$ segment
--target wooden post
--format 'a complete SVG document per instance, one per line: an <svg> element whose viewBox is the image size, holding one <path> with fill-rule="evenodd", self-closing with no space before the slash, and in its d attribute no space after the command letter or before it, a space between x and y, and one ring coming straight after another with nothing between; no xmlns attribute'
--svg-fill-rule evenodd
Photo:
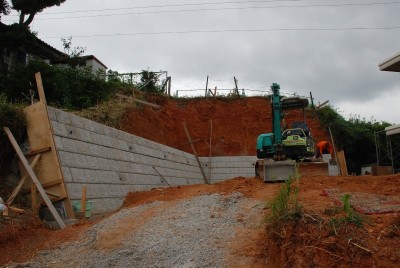
<svg viewBox="0 0 400 268"><path fill-rule="evenodd" d="M5 127L3 128L7 135L23 165L34 183L35 183L37 189L41 195L47 206L55 219L59 225L62 230L66 227L63 221L59 215L56 210L39 181L20 148L13 135L8 127Z"/></svg>
<svg viewBox="0 0 400 268"><path fill-rule="evenodd" d="M32 210L34 214L37 214L37 207L38 209L37 202L36 187L34 183L32 181L31 186L31 196Z"/></svg>
<svg viewBox="0 0 400 268"><path fill-rule="evenodd" d="M81 206L81 210L84 214L86 210L86 190L87 190L86 186L82 186L82 195Z"/></svg>
<svg viewBox="0 0 400 268"><path fill-rule="evenodd" d="M183 126L185 131L190 144L193 152L196 158L198 165L200 169L205 183L208 184L209 184L207 180L206 176L202 167L195 148L193 142L191 138L188 130L184 121Z"/></svg>
<svg viewBox="0 0 400 268"><path fill-rule="evenodd" d="M340 162L339 164L337 152L333 137L330 126L329 127L329 131L331 139L332 144L334 151L336 163L339 168L340 175L343 175L341 171Z"/></svg>

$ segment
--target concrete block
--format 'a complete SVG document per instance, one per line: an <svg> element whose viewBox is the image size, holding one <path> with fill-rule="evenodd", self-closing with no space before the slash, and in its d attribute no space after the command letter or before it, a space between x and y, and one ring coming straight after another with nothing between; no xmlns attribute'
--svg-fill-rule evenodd
<svg viewBox="0 0 400 268"><path fill-rule="evenodd" d="M54 134L58 136L62 136L66 137L67 135L67 130L65 124L53 121L51 121L52 126Z"/></svg>
<svg viewBox="0 0 400 268"><path fill-rule="evenodd" d="M63 150L63 146L62 144L61 137L59 136L53 136L55 144L57 150Z"/></svg>
<svg viewBox="0 0 400 268"><path fill-rule="evenodd" d="M117 149L109 148L108 147L109 157L109 158L113 159L118 160L120 159L120 155L118 150Z"/></svg>
<svg viewBox="0 0 400 268"><path fill-rule="evenodd" d="M77 152L80 154L90 155L91 153L89 149L90 144L89 144L85 142L79 141L75 141L75 145L77 149Z"/></svg>
<svg viewBox="0 0 400 268"><path fill-rule="evenodd" d="M70 114L71 125L75 127L82 128L84 128L84 123L81 117L78 116L73 114Z"/></svg>
<svg viewBox="0 0 400 268"><path fill-rule="evenodd" d="M62 166L70 167L74 167L76 166L75 161L74 154L69 152L59 151L60 161Z"/></svg>
<svg viewBox="0 0 400 268"><path fill-rule="evenodd" d="M112 145L110 137L102 135L101 134L101 138L103 143L102 143L103 145L108 147L112 147Z"/></svg>
<svg viewBox="0 0 400 268"><path fill-rule="evenodd" d="M105 158L97 158L98 163L100 171L101 170L108 170L110 169L109 166L108 160Z"/></svg>
<svg viewBox="0 0 400 268"><path fill-rule="evenodd" d="M69 124L70 126L71 122L70 117L69 118L69 113L56 109L55 112L57 117L57 121L65 124Z"/></svg>
<svg viewBox="0 0 400 268"><path fill-rule="evenodd" d="M55 114L55 109L51 107L48 106L47 109L48 107L48 115L50 120L53 121L57 121L56 112Z"/></svg>
<svg viewBox="0 0 400 268"><path fill-rule="evenodd" d="M118 154L118 159L123 161L127 161L127 157L126 152L125 152L121 150L117 150Z"/></svg>
<svg viewBox="0 0 400 268"><path fill-rule="evenodd" d="M131 171L131 167L129 166L129 162L121 161L117 161L118 171L120 172L129 173Z"/></svg>
<svg viewBox="0 0 400 268"><path fill-rule="evenodd" d="M103 126L102 130L104 135L107 136L111 137L112 136L112 132L113 128L107 126Z"/></svg>
<svg viewBox="0 0 400 268"><path fill-rule="evenodd" d="M63 147L63 150L71 152L77 152L77 149L75 145L75 141L71 139L63 137L61 139Z"/></svg>
<svg viewBox="0 0 400 268"><path fill-rule="evenodd" d="M130 151L130 149L127 142L126 142L122 140L116 140L118 141L118 145L115 147L118 148L120 150L126 151Z"/></svg>
<svg viewBox="0 0 400 268"><path fill-rule="evenodd" d="M99 134L94 132L90 132L90 133L92 140L93 143L99 145L103 145L103 142L102 135Z"/></svg>
<svg viewBox="0 0 400 268"><path fill-rule="evenodd" d="M111 171L118 171L118 167L117 162L116 160L108 159L108 161L109 167Z"/></svg>
<svg viewBox="0 0 400 268"><path fill-rule="evenodd" d="M94 131L93 121L83 118L82 117L83 125L83 129L88 130L92 132Z"/></svg>
<svg viewBox="0 0 400 268"><path fill-rule="evenodd" d="M99 169L99 164L97 158L92 156L86 156L87 166L88 168L93 169Z"/></svg>
<svg viewBox="0 0 400 268"><path fill-rule="evenodd" d="M76 167L85 168L89 165L87 165L86 156L84 155L78 154L74 154L75 166Z"/></svg>
<svg viewBox="0 0 400 268"><path fill-rule="evenodd" d="M112 146L111 147L116 149L120 149L120 144L119 140L116 139L112 137L108 137L110 138L110 141Z"/></svg>
<svg viewBox="0 0 400 268"><path fill-rule="evenodd" d="M93 129L93 133L98 133L96 134L104 135L104 129L107 127L96 122L92 122Z"/></svg>
<svg viewBox="0 0 400 268"><path fill-rule="evenodd" d="M109 155L109 148L107 147L102 146L98 146L99 152L99 156L104 157L102 158L107 158L111 157Z"/></svg>
<svg viewBox="0 0 400 268"><path fill-rule="evenodd" d="M67 187L68 194L71 200L81 200L82 192L82 184L78 183L69 183L66 185Z"/></svg>
<svg viewBox="0 0 400 268"><path fill-rule="evenodd" d="M90 144L89 146L90 154L93 156L101 156L100 151L100 146L95 144Z"/></svg>
<svg viewBox="0 0 400 268"><path fill-rule="evenodd" d="M73 181L76 183L86 183L86 177L85 170L83 169L74 168L70 168L71 173Z"/></svg>
<svg viewBox="0 0 400 268"><path fill-rule="evenodd" d="M85 173L86 181L89 183L98 183L99 181L97 177L97 175L96 170L89 169L85 169Z"/></svg>
<svg viewBox="0 0 400 268"><path fill-rule="evenodd" d="M86 129L75 128L74 127L73 132L76 138L84 142L91 143L92 143L92 138L89 131L85 130Z"/></svg>
<svg viewBox="0 0 400 268"><path fill-rule="evenodd" d="M61 170L63 175L64 180L66 183L73 182L72 175L70 169L70 168L63 166L61 166Z"/></svg>
<svg viewBox="0 0 400 268"><path fill-rule="evenodd" d="M114 171L108 171L98 170L96 171L97 177L100 183L116 183L114 184L120 183L119 174Z"/></svg>

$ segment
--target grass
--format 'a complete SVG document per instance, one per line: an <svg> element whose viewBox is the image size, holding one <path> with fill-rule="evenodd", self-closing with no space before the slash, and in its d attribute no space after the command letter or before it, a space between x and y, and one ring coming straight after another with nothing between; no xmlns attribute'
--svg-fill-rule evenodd
<svg viewBox="0 0 400 268"><path fill-rule="evenodd" d="M331 218L328 222L328 224L333 230L335 234L337 236L339 228L346 224L353 224L358 227L363 227L365 222L371 226L371 222L368 218L357 213L351 205L350 201L351 195L349 194L344 194L341 198L343 205L342 209L338 211L338 209L336 214L340 214L343 216L339 217L335 217Z"/></svg>
<svg viewBox="0 0 400 268"><path fill-rule="evenodd" d="M275 195L273 199L267 202L267 207L271 209L271 213L267 215L265 219L267 223L275 226L292 220L296 221L302 219L302 207L298 199L299 188L297 182L297 185L293 185L294 180L290 177L279 189L277 194Z"/></svg>

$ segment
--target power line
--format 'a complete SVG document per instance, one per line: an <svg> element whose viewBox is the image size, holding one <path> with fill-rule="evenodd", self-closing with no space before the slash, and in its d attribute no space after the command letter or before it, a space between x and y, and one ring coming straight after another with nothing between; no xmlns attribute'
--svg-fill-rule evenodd
<svg viewBox="0 0 400 268"><path fill-rule="evenodd" d="M400 29L400 26L395 26L391 27L360 27L338 28L282 28L260 29L237 29L215 30L205 30L183 31L175 31L153 32L145 32L131 33L109 34L82 35L69 36L71 37L76 38L104 37L125 36L153 35L183 34L202 33L223 33L232 32L236 33L245 32L261 32L284 31L353 31L376 30L395 30ZM41 37L44 38L51 39L58 38L62 38L66 36L49 36L47 37Z"/></svg>
<svg viewBox="0 0 400 268"><path fill-rule="evenodd" d="M82 13L91 12L114 11L119 10L140 9L161 8L174 7L193 6L216 5L235 4L258 3L284 2L296 2L309 1L307 0L253 0L251 1L235 1L213 2L197 3L175 4L163 5L141 6L128 7L114 8L102 9L80 10L72 11L54 12L43 14L38 14L41 15L47 15L61 14ZM18 15L9 15L12 16L20 16Z"/></svg>
<svg viewBox="0 0 400 268"><path fill-rule="evenodd" d="M88 18L103 17L120 16L133 15L158 14L167 13L176 13L193 12L212 11L235 10L265 9L290 8L298 8L321 7L341 7L348 6L352 7L357 6L366 6L383 5L387 5L400 4L400 1L393 1L395 2L377 3L358 3L336 4L322 4L300 5L294 5L288 6L290 5L274 6L264 6L262 7L258 6L248 7L234 7L212 8L191 9L171 10L158 11L138 12L119 13L107 14L92 15L78 16L62 17L40 18L35 19L37 20L49 20L72 19Z"/></svg>

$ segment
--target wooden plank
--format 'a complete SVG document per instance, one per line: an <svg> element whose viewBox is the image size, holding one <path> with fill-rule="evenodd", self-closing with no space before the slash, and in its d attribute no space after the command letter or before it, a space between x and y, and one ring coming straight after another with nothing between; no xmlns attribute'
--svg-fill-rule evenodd
<svg viewBox="0 0 400 268"><path fill-rule="evenodd" d="M9 207L13 201L20 191L24 184L28 176L27 174L24 174L17 185L14 189L10 196L7 200L5 204L7 204ZM30 165L32 169L36 166L41 155L42 154L37 154Z"/></svg>
<svg viewBox="0 0 400 268"><path fill-rule="evenodd" d="M55 219L59 225L62 230L66 227L63 221L45 192L36 175L33 171L24 155L18 145L9 128L7 127L2 128L4 129L17 154L25 168L31 178L46 204Z"/></svg>
<svg viewBox="0 0 400 268"><path fill-rule="evenodd" d="M25 154L26 158L27 157L39 154L45 152L50 151L51 149L51 147L48 147L41 149L29 152L30 153Z"/></svg>
<svg viewBox="0 0 400 268"><path fill-rule="evenodd" d="M343 150L342 150L338 152L337 156L342 177L343 176L348 176L347 165L344 152Z"/></svg>
<svg viewBox="0 0 400 268"><path fill-rule="evenodd" d="M35 72L35 77L37 85L37 87L39 95L40 102L41 102L46 105L46 99L45 97L43 85L40 72L36 73Z"/></svg>
<svg viewBox="0 0 400 268"><path fill-rule="evenodd" d="M141 100L134 98L133 97L133 101L147 105L153 107L157 109L160 109L161 107L161 106L151 103Z"/></svg>
<svg viewBox="0 0 400 268"><path fill-rule="evenodd" d="M157 109L161 108L161 106L145 101L132 97L128 96L118 93L115 94L115 95L120 98L131 100L135 101L136 102L151 106L152 107L157 108Z"/></svg>
<svg viewBox="0 0 400 268"><path fill-rule="evenodd" d="M200 169L205 183L208 184L209 184L208 182L200 161L194 145L189 133L189 132L186 126L185 121L183 124L184 129L190 144L193 152L196 158L198 165Z"/></svg>

